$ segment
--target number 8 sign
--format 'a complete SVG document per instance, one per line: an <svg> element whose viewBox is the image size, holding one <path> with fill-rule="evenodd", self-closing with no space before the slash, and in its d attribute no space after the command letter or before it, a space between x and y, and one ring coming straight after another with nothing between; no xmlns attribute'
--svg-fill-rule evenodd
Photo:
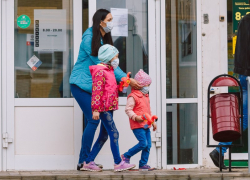
<svg viewBox="0 0 250 180"><path fill-rule="evenodd" d="M237 33L238 25L241 19L246 15L250 13L250 9L248 8L250 8L248 0L233 0L233 33L237 35Z"/></svg>

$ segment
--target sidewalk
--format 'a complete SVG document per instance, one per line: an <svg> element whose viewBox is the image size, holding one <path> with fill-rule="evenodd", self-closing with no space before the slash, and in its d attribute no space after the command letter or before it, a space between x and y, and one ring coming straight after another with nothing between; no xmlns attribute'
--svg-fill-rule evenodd
<svg viewBox="0 0 250 180"><path fill-rule="evenodd" d="M123 172L118 172L114 173L113 171L93 172L79 171L35 171L30 172L26 171L18 171L0 172L0 180L33 180L41 180L39 179L48 180L110 180L108 179L117 180L145 180L143 179L150 180L250 180L250 174L248 174L248 169L244 168L245 169L233 169L233 172L229 173L228 171L224 171L221 174L218 169L190 169L181 171L167 170L159 170L148 172L129 171Z"/></svg>

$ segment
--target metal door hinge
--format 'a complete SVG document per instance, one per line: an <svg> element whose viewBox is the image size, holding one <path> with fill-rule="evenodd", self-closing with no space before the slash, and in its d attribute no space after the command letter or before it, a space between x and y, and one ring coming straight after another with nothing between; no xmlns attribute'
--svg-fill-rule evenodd
<svg viewBox="0 0 250 180"><path fill-rule="evenodd" d="M8 133L6 132L4 133L3 134L3 146L4 148L8 148L8 144L13 142L13 139L9 138L8 137Z"/></svg>
<svg viewBox="0 0 250 180"><path fill-rule="evenodd" d="M161 147L161 133L155 133L155 137L153 137L152 136L151 141L156 143L156 147Z"/></svg>

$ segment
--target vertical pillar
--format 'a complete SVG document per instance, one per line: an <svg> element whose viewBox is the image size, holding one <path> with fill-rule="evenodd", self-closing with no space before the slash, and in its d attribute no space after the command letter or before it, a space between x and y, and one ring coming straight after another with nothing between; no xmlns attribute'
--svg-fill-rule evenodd
<svg viewBox="0 0 250 180"><path fill-rule="evenodd" d="M247 86L248 90L248 103L249 105L250 100L250 96L249 91L250 93L249 89L250 91L250 77L247 78L248 82L248 88ZM250 148L250 138L248 138L248 168L250 163L250 156L249 152ZM249 123L250 117L250 112L249 114L250 110L250 106L248 105L248 134L250 134L250 130L249 125L250 121ZM250 173L250 169L249 167L248 169L249 174Z"/></svg>

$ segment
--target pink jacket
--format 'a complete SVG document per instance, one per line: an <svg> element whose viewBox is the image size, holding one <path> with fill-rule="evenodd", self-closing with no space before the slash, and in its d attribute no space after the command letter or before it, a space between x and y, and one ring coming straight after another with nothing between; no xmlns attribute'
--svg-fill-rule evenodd
<svg viewBox="0 0 250 180"><path fill-rule="evenodd" d="M129 116L130 124L132 130L134 129L143 128L146 123L146 121L140 123L134 120L135 116L135 115L140 116L141 116L145 113L149 113L151 115L150 101L148 95L149 94L143 94L141 91L137 90L132 90L131 94L128 95L128 99L132 97L134 97L133 98L135 102L133 109L133 112L135 113L129 112L129 108L127 103L126 109L126 113L131 116ZM149 129L151 126L150 124Z"/></svg>
<svg viewBox="0 0 250 180"><path fill-rule="evenodd" d="M92 88L92 97L91 104L92 112L96 110L99 112L101 112L113 110L117 110L118 108L118 86L115 79L114 70L112 66L106 64L100 63L102 64L94 65L89 67L92 78L93 83Z"/></svg>

